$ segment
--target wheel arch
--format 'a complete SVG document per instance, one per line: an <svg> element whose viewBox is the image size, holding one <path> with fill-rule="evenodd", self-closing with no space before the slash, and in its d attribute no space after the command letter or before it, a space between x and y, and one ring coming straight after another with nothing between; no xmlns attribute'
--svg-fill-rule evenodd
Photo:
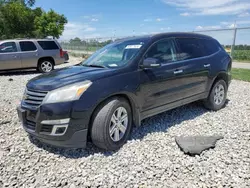
<svg viewBox="0 0 250 188"><path fill-rule="evenodd" d="M51 60L51 61L55 67L55 61L53 57L49 56L44 56L46 57L41 57L38 59L37 66L39 66L39 63L43 61L44 60Z"/></svg>
<svg viewBox="0 0 250 188"><path fill-rule="evenodd" d="M123 98L128 101L129 104L131 108L132 113L132 117L133 123L135 126L140 126L141 122L140 116L140 112L138 107L134 99L127 93L115 93L105 98L98 102L98 104L97 104L92 112L90 119L90 125L88 126L91 126L93 121L94 115L96 111L101 105L107 101L112 99L113 98Z"/></svg>
<svg viewBox="0 0 250 188"><path fill-rule="evenodd" d="M222 71L220 72L216 75L216 76L213 81L212 86L219 80L221 79L225 81L227 85L228 86L229 86L229 82L230 80L227 72L226 71Z"/></svg>
<svg viewBox="0 0 250 188"><path fill-rule="evenodd" d="M230 79L227 72L225 71L221 71L218 73L217 74L213 79L211 82L211 86L210 84L208 95L209 95L213 87L217 81L222 79L223 80L226 82L227 87L228 87L230 83Z"/></svg>

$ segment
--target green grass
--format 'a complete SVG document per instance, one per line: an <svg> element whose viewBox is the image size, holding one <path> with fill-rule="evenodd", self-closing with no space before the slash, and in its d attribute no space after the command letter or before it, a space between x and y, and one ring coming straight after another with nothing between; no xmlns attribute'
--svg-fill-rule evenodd
<svg viewBox="0 0 250 188"><path fill-rule="evenodd" d="M232 78L237 80L241 80L250 82L250 70L246 69L239 69L233 68L232 71Z"/></svg>

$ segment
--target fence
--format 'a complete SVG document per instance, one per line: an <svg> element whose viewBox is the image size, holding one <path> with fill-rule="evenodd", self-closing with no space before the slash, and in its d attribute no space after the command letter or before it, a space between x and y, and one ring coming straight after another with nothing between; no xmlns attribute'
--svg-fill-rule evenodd
<svg viewBox="0 0 250 188"><path fill-rule="evenodd" d="M247 27L243 28L222 29L208 30L200 30L194 31L192 32L199 33L200 33L211 36L219 41L224 47L227 52L232 56L234 60L241 61L249 61L250 63L250 27ZM61 41L61 46L66 50L67 50L73 54L78 55L82 55L86 54L88 55L93 53L97 50L110 43L118 39L119 38L125 38L123 37L107 37L103 38L99 38L83 39L82 40L78 38L74 39L72 39L69 41Z"/></svg>

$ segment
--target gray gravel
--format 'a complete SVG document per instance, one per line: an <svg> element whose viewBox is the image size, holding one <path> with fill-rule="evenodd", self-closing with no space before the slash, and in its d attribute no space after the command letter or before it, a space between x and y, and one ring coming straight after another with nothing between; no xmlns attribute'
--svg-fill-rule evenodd
<svg viewBox="0 0 250 188"><path fill-rule="evenodd" d="M91 144L85 149L70 150L58 149L42 144L36 140L29 139L18 120L15 108L21 99L26 82L38 74L33 72L23 72L0 75L0 187L89 187L161 187L250 187L250 83L239 81L232 81L228 95L228 104L225 108L217 112L210 112L206 110L198 103L190 104L144 120L141 127L134 129L130 140L118 152L103 152ZM180 150L175 142L175 136L188 135L215 135L223 135L224 139L218 141L215 148L204 152L199 156L191 157L185 154ZM14 81L9 81L10 77Z"/></svg>

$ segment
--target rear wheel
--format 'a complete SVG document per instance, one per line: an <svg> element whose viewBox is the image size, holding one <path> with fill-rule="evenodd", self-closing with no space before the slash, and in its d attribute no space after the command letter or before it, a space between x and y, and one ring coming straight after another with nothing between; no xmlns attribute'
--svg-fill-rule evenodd
<svg viewBox="0 0 250 188"><path fill-rule="evenodd" d="M127 140L130 134L132 126L132 115L130 106L126 100L122 98L114 98L109 100L100 106L95 113L92 125L91 132L91 138L93 143L98 147L108 150L116 150L120 148Z"/></svg>
<svg viewBox="0 0 250 188"><path fill-rule="evenodd" d="M53 60L47 59L43 59L45 60L40 60L38 64L38 67L37 68L39 72L43 73L47 73L52 71L53 69L54 71L54 65L52 61Z"/></svg>
<svg viewBox="0 0 250 188"><path fill-rule="evenodd" d="M213 86L210 92L209 96L204 102L205 107L211 110L217 111L218 110L222 108L225 104L227 96L227 85L225 81L223 80L218 80Z"/></svg>

